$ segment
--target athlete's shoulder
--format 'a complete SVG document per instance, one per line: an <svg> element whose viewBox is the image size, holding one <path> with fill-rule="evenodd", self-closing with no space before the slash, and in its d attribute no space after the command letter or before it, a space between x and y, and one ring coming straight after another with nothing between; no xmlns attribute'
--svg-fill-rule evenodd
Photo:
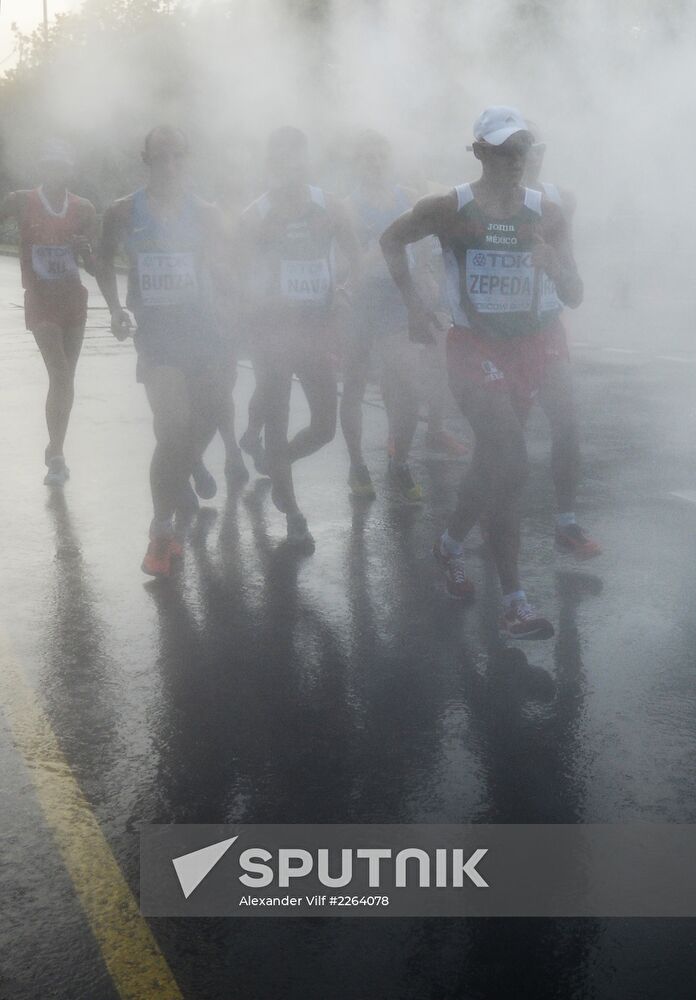
<svg viewBox="0 0 696 1000"><path fill-rule="evenodd" d="M220 213L220 209L215 203L208 201L195 193L191 193L191 201L195 209L201 213L209 216L214 217Z"/></svg>
<svg viewBox="0 0 696 1000"><path fill-rule="evenodd" d="M102 222L102 234L122 234L127 230L131 223L133 215L133 206L138 192L134 192L116 200L108 206L104 212Z"/></svg>
<svg viewBox="0 0 696 1000"><path fill-rule="evenodd" d="M540 225L546 239L553 241L562 240L566 240L570 227L569 218L563 207L559 204L541 195L541 205L539 213L540 217Z"/></svg>
<svg viewBox="0 0 696 1000"><path fill-rule="evenodd" d="M542 194L540 198L539 206L539 214L550 222L555 222L559 220L563 222L566 218L566 214L562 205L558 202L549 198Z"/></svg>
<svg viewBox="0 0 696 1000"><path fill-rule="evenodd" d="M69 198L74 204L83 208L94 208L93 203L88 199L84 197L69 191L68 194Z"/></svg>
<svg viewBox="0 0 696 1000"><path fill-rule="evenodd" d="M91 218L96 216L96 209L93 203L88 199L70 192L69 196L72 203L83 218Z"/></svg>
<svg viewBox="0 0 696 1000"><path fill-rule="evenodd" d="M18 216L24 209L31 196L36 194L35 189L21 189L7 193L2 201L2 211L5 216L9 216L13 215Z"/></svg>
<svg viewBox="0 0 696 1000"><path fill-rule="evenodd" d="M445 193L439 193L427 194L417 200L413 207L413 213L420 218L426 218L441 219L445 220L455 217L460 207L460 197L458 193L458 188L453 188Z"/></svg>
<svg viewBox="0 0 696 1000"><path fill-rule="evenodd" d="M353 215L353 207L349 198L343 198L318 187L310 187L310 197L312 202L325 210L333 217L344 219Z"/></svg>
<svg viewBox="0 0 696 1000"><path fill-rule="evenodd" d="M139 192L136 191L115 200L112 204L107 207L105 214L110 214L113 216L124 216L132 210L134 203Z"/></svg>
<svg viewBox="0 0 696 1000"><path fill-rule="evenodd" d="M249 225L256 221L263 219L268 213L272 205L271 198L269 192L264 192L245 207L240 214L240 219L243 225Z"/></svg>
<svg viewBox="0 0 696 1000"><path fill-rule="evenodd" d="M38 197L38 189L34 188L35 189L20 189L10 192L6 196L6 200L11 199L17 202L21 202L26 201L30 196Z"/></svg>

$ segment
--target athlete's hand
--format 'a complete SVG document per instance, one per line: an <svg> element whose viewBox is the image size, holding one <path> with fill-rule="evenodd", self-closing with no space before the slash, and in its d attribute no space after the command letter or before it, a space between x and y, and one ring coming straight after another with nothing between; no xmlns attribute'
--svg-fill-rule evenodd
<svg viewBox="0 0 696 1000"><path fill-rule="evenodd" d="M443 329L441 322L434 311L426 308L421 302L411 304L408 309L409 338L413 343L428 344L436 343L436 332Z"/></svg>
<svg viewBox="0 0 696 1000"><path fill-rule="evenodd" d="M122 341L126 340L133 330L133 324L129 313L124 308L120 308L111 313L111 331L118 341Z"/></svg>
<svg viewBox="0 0 696 1000"><path fill-rule="evenodd" d="M82 256L84 258L89 258L92 253L92 246L87 236L80 234L76 234L72 240L72 248L76 257Z"/></svg>
<svg viewBox="0 0 696 1000"><path fill-rule="evenodd" d="M544 271L551 280L555 282L559 277L561 273L561 267L559 255L553 247L549 244L536 232L533 238L534 242L531 255L533 264Z"/></svg>

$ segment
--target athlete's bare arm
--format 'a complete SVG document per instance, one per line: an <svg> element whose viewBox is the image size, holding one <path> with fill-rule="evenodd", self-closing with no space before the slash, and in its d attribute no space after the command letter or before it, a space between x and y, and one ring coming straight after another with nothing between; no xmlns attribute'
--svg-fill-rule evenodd
<svg viewBox="0 0 696 1000"><path fill-rule="evenodd" d="M228 299L232 293L231 285L233 284L228 250L230 242L230 234L226 226L223 214L218 205L196 198L196 203L201 214L206 232L205 255L205 261L213 282L216 294L222 300Z"/></svg>
<svg viewBox="0 0 696 1000"><path fill-rule="evenodd" d="M544 203L544 213L540 230L535 237L535 244L532 254L534 264L544 270L554 283L559 297L564 304L571 308L577 308L583 300L583 284L578 272L571 245L569 226L564 216L563 210L553 203Z"/></svg>
<svg viewBox="0 0 696 1000"><path fill-rule="evenodd" d="M409 313L409 331L412 339L424 343L434 343L433 326L439 329L439 323L431 310L427 309L420 296L409 267L406 246L433 235L438 235L446 229L448 221L457 210L456 194L452 192L444 196L437 195L427 196L418 201L412 210L403 214L386 229L379 241L391 274L402 294Z"/></svg>
<svg viewBox="0 0 696 1000"><path fill-rule="evenodd" d="M81 258L85 270L91 275L95 275L96 271L95 248L97 242L99 226L97 214L93 204L86 199L80 199L80 232L73 238L72 243L73 250L77 259Z"/></svg>
<svg viewBox="0 0 696 1000"><path fill-rule="evenodd" d="M328 202L328 208L335 227L336 241L349 266L349 275L348 282L354 287L359 281L362 269L362 251L349 213L345 206L336 199L332 197Z"/></svg>
<svg viewBox="0 0 696 1000"><path fill-rule="evenodd" d="M238 306L242 323L249 324L255 305L252 301L249 292L249 286L258 238L258 216L251 206L240 215L234 235L229 244L230 259L230 265L238 295Z"/></svg>
<svg viewBox="0 0 696 1000"><path fill-rule="evenodd" d="M13 219L20 222L25 200L26 192L22 191L16 191L7 194L0 204L0 223Z"/></svg>
<svg viewBox="0 0 696 1000"><path fill-rule="evenodd" d="M115 265L116 256L125 236L132 211L132 195L115 203L104 213L101 237L96 258L95 276L111 313L111 331L118 340L125 340L132 329L131 318L120 302Z"/></svg>

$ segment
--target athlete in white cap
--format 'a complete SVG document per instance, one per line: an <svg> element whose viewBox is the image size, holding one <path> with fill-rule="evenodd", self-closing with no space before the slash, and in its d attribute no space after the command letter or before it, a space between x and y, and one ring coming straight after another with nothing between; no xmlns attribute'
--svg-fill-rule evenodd
<svg viewBox="0 0 696 1000"><path fill-rule="evenodd" d="M476 182L459 185L446 195L425 197L385 231L381 243L392 274L404 297L413 333L429 329L434 318L422 302L409 271L406 246L432 234L442 243L453 322L448 338L448 372L453 394L476 435L475 453L460 486L459 501L445 533L435 544L435 556L444 569L450 595L463 600L472 598L473 588L464 567L463 540L482 514L488 523L490 545L504 592L500 631L511 638L550 638L554 627L529 604L518 574L519 536L518 502L528 471L523 425L543 380L547 360L545 332L565 304L574 307L582 301L582 286L572 254L565 217L558 206L521 183L532 137L520 112L508 106L487 108L475 122L473 151L483 170Z"/></svg>
<svg viewBox="0 0 696 1000"><path fill-rule="evenodd" d="M45 409L49 440L45 452L45 461L48 468L44 481L49 486L62 487L69 477L69 471L64 459L63 448L74 398L74 377L83 341L87 314L87 290L81 282L79 268L81 262L90 275L94 273L92 250L98 223L95 209L89 201L69 192L67 186L74 169L74 156L66 143L56 138L45 142L38 159L39 187L33 190L21 190L8 194L0 206L0 222L15 219L19 227L22 283L25 290L25 326L33 335L41 352L49 377L49 385Z"/></svg>

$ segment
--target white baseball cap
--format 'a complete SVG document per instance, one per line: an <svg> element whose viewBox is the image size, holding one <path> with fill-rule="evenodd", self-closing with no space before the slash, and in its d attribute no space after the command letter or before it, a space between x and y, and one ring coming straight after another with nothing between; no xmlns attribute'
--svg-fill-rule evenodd
<svg viewBox="0 0 696 1000"><path fill-rule="evenodd" d="M484 110L479 116L474 124L473 132L476 140L483 141L496 146L500 145L512 135L521 131L529 131L527 124L519 111L513 107L503 106L493 106Z"/></svg>

